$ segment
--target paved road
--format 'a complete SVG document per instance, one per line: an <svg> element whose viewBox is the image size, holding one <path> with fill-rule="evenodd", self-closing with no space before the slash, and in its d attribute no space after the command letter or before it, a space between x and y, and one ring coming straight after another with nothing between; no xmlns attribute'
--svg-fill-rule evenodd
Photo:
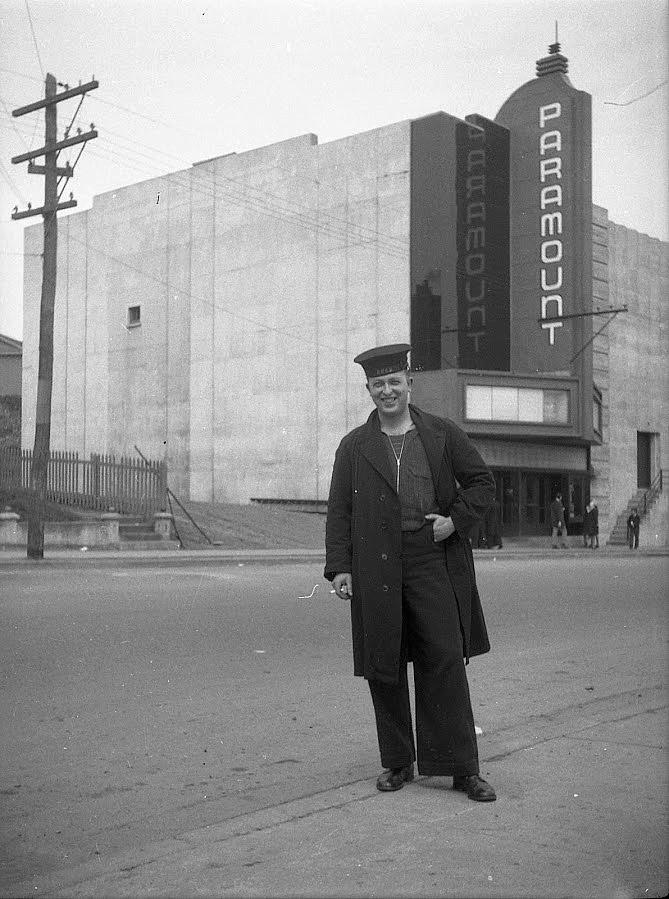
<svg viewBox="0 0 669 899"><path fill-rule="evenodd" d="M2 713L0 792L3 835L1 895L196 895L612 895L661 895L667 880L666 850L665 703L667 558L548 558L484 561L478 570L494 651L468 668L484 769L500 793L495 806L479 807L430 778L388 798L373 790L379 762L366 685L351 675L348 609L331 595L318 565L191 564L4 566L0 569ZM434 823L450 817L461 840L458 872L443 870L444 832L439 825L424 829L424 816ZM212 840L228 847L229 861L212 864Z"/></svg>

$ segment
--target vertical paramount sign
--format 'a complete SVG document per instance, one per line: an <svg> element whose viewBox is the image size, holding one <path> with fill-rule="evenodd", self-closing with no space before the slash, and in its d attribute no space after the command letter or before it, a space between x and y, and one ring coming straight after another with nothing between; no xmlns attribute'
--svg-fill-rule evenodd
<svg viewBox="0 0 669 899"><path fill-rule="evenodd" d="M592 330L589 317L567 317L589 312L592 306L591 97L586 93L575 89L567 76L567 59L559 53L559 45L552 45L551 55L537 62L537 77L520 88L507 100L495 120L511 130L511 210L510 221L511 277L512 368L517 371L539 372L560 371L580 375L586 383L588 355L578 354Z"/></svg>
<svg viewBox="0 0 669 899"><path fill-rule="evenodd" d="M509 240L509 131L479 115L471 115L456 130L457 176L457 226L458 270L457 287L458 313L458 359L460 368L484 370L508 370L510 363Z"/></svg>
<svg viewBox="0 0 669 899"><path fill-rule="evenodd" d="M562 107L559 101L539 107L539 136L539 169L541 224L541 319L541 327L549 332L549 345L555 346L555 331L563 326L563 322L544 321L553 317L563 316L563 303L562 292L564 281L563 252L563 239L562 143L562 134L558 127L546 130L547 123L558 124L551 121L561 118Z"/></svg>

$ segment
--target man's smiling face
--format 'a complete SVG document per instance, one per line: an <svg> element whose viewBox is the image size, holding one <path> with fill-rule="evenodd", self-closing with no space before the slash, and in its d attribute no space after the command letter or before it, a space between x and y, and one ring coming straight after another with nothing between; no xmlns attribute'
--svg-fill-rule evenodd
<svg viewBox="0 0 669 899"><path fill-rule="evenodd" d="M373 401L382 415L386 417L400 417L406 413L408 407L410 384L410 379L407 371L398 371L386 375L373 377L367 380L367 388Z"/></svg>

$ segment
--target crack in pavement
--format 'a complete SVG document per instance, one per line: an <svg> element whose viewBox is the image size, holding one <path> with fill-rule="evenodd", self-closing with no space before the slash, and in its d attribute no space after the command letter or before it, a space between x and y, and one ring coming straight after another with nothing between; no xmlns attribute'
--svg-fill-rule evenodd
<svg viewBox="0 0 669 899"><path fill-rule="evenodd" d="M54 895L78 884L114 876L114 871L124 875L173 854L187 854L196 847L208 844L221 844L250 834L264 832L287 823L296 822L333 809L341 809L379 797L374 785L374 772L334 786L238 813L220 822L112 855L104 860L109 867L103 875L100 870L100 858L85 862L70 870L63 869L12 885L6 896L32 894L47 891ZM493 744L480 760L488 763L557 739L570 739L578 741L597 739L578 735L592 728L662 711L667 705L657 703L656 695L663 694L663 687L659 684L646 688L628 690L568 706L532 717L514 727L486 733L486 741ZM635 703L635 709L621 714L620 704L646 699ZM419 783L425 778L417 777Z"/></svg>

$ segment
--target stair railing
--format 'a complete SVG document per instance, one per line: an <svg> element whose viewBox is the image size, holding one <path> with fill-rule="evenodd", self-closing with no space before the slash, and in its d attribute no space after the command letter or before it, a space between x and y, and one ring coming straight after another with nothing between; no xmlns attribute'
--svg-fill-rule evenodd
<svg viewBox="0 0 669 899"><path fill-rule="evenodd" d="M647 513L648 509L657 496L662 492L663 486L663 473L661 468L650 485L644 492L642 502L642 508L640 510L644 516Z"/></svg>

